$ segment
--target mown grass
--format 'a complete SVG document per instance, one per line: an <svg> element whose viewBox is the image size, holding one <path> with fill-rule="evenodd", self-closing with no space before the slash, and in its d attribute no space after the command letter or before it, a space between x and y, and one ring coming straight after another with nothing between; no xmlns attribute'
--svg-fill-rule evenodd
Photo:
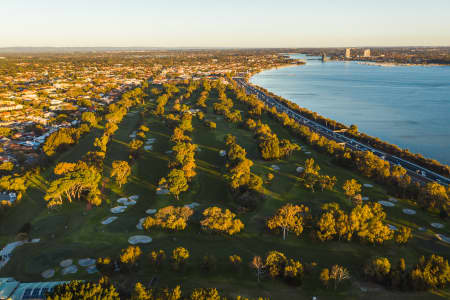
<svg viewBox="0 0 450 300"><path fill-rule="evenodd" d="M38 176L21 203L2 220L1 240L11 240L22 224L29 220L34 225L30 236L42 238L40 243L25 245L17 249L8 265L0 271L0 276L12 276L20 280L42 280L40 273L50 267L59 270L58 263L65 258L103 257L107 256L116 257L128 244L127 240L132 235L144 233L136 229L136 225L147 209L198 202L202 205L197 209L188 228L182 232L170 232L154 229L147 233L154 239L151 244L141 246L144 253L137 271L129 274L117 274L112 278L122 288L126 290L137 280L148 283L155 275L158 279L157 286L173 286L181 283L184 288L205 287L216 287L229 295L264 296L274 299L310 299L313 295L323 299L428 299L448 297L450 292L446 290L440 294L393 292L377 286L375 290L365 293L361 292L359 285L368 285L361 278L361 266L373 255L387 256L395 260L403 256L410 267L423 254L435 253L448 256L449 247L435 240L432 231L422 232L414 231L415 238L404 248L388 241L384 246L373 246L352 242L332 242L322 243L312 240L307 228L301 237L290 234L284 242L280 236L266 231L263 220L287 202L306 204L317 214L322 203L337 202L345 209L350 209L351 205L340 188L346 179L354 178L363 183L371 183L375 187L363 190L363 194L373 200L385 200L389 198L385 188L351 171L335 165L329 157L307 146L310 156L303 151L281 160L268 162L261 160L256 142L251 132L234 124L229 123L213 113L211 106L215 99L210 97L205 118L217 123L217 130L208 129L197 119L193 120L194 132L190 135L201 150L196 155L197 175L190 184L189 191L182 194L179 201L168 195L156 195L156 188L160 178L167 175L170 155L165 153L174 145L169 141L172 131L157 117L149 114L144 123L151 129L147 136L157 138L152 151L144 151L133 165L133 172L129 182L121 188L109 180L104 191L105 201L101 207L86 210L86 204L79 202L65 204L56 210L47 211L43 198L45 185L52 177L50 169ZM272 182L264 185L264 197L256 211L239 215L246 227L243 232L232 237L205 233L200 230L201 211L205 208L214 205L235 210L237 206L223 176L225 161L218 152L225 148L224 139L227 133L237 137L237 142L246 149L248 156L255 163L251 170L262 177L271 172L276 176ZM278 280L264 279L262 283L257 283L254 273L247 265L254 255L264 256L269 250L278 250L305 263L316 262L317 266L300 287L292 287ZM128 160L129 134L138 127L139 119L138 109L126 116L110 142L105 160L104 175L108 180L113 160ZM308 157L313 157L321 168L321 172L339 178L335 191L313 192L304 189L295 172L296 167L303 164ZM421 226L429 228L429 223L433 221L443 222L435 216L421 210L405 200L400 200L395 208L386 208L389 223L396 225L404 224L414 228ZM153 249L164 249L169 256L172 249L179 246L189 249L191 256L185 269L180 272L174 272L167 263L162 272L155 272L149 262L147 255ZM323 268L335 264L345 265L352 275L351 283L336 291L323 289L319 284L318 273ZM128 208L116 221L108 225L100 225L101 220L111 215L109 209L116 205L117 198L134 194L141 196L136 205ZM81 140L79 144L60 156L59 161L75 161L92 148L93 138L101 133L94 131ZM285 128L267 116L263 116L263 122L267 123L279 137L295 140ZM205 254L213 254L217 260L217 269L206 274L199 266ZM62 277L58 271L54 279L96 279L99 274L89 275L80 267L80 273ZM243 258L243 264L239 271L234 270L228 262L228 255L237 254ZM417 210L417 215L409 216L402 213L401 208L412 207ZM243 111L244 120L247 116L243 105L235 103L235 108ZM445 228L434 232L450 233L448 221ZM280 171L272 171L271 164L280 166Z"/></svg>

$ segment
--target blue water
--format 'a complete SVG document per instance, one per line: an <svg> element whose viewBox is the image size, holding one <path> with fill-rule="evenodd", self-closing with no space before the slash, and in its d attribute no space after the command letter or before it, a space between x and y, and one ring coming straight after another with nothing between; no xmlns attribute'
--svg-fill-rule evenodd
<svg viewBox="0 0 450 300"><path fill-rule="evenodd" d="M360 131L397 145L401 147L447 164L450 164L450 66L404 66L386 67L361 64L354 62L325 62L308 59L306 65L289 67L264 71L252 77L251 82L324 116L348 125L356 124ZM292 57L305 59L305 55L292 55Z"/></svg>

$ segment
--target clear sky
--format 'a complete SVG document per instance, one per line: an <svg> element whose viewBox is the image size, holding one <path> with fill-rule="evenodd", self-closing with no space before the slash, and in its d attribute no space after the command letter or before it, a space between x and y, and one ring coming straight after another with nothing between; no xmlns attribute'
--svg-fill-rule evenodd
<svg viewBox="0 0 450 300"><path fill-rule="evenodd" d="M450 0L274 0L69 0L0 0L0 47L21 46L112 46L183 47L293 47L435 45L450 46Z"/></svg>

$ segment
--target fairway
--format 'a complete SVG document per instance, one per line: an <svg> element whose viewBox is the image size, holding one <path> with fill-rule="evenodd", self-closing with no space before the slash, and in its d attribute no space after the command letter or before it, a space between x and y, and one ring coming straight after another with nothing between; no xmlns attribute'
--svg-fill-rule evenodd
<svg viewBox="0 0 450 300"><path fill-rule="evenodd" d="M286 203L307 205L316 216L324 203L337 202L343 210L350 211L353 203L345 196L342 186L347 179L355 179L360 183L374 186L362 188L362 195L372 201L388 200L391 196L386 188L354 171L335 164L330 156L315 149L293 135L275 119L264 113L261 118L279 137L300 145L302 150L280 160L266 161L262 159L254 133L239 123L228 122L223 115L214 114L213 104L219 102L217 92L213 89L207 98L204 118L218 124L216 129L207 128L196 116L192 120L193 131L189 135L199 148L195 155L196 175L190 183L188 191L180 194L179 201L171 195L157 195L158 181L168 175L168 164L172 157L168 152L175 144L169 140L173 130L162 118L151 113L156 107L156 102L148 101L131 109L124 118L108 144L103 171L105 185L102 189L103 203L98 207L88 207L84 201L74 201L49 210L43 198L50 181L54 179L53 168L56 162L38 176L33 177L31 186L19 204L8 211L1 221L0 238L1 244L13 241L19 229L28 221L32 226L30 237L42 239L39 243L23 245L15 250L10 262L0 271L0 277L13 277L21 281L42 281L41 272L53 267L57 274L50 280L97 279L100 273L89 274L81 267L76 274L62 275L59 261L70 258L76 260L84 258L117 257L133 235L148 235L153 239L151 243L140 246L143 252L137 271L129 274L116 273L111 279L121 288L126 290L138 280L147 284L156 276L158 287L181 285L187 289L198 287L214 287L232 296L267 297L274 299L309 299L313 296L326 299L449 299L450 291L412 293L386 290L383 286L364 281L361 267L373 256L385 256L395 261L403 256L409 268L422 255L434 253L445 257L449 256L449 245L434 238L436 233L450 235L450 223L439 218L437 214L426 211L407 199L398 199L394 207L383 207L387 215L386 223L397 226L404 225L412 228L413 237L404 247L388 240L382 247L353 241L333 241L321 242L312 238L310 225L299 237L292 233L284 241L281 235L268 230L265 221ZM219 154L227 148L224 137L228 134L235 136L237 144L245 148L248 158L253 161L252 172L264 179L261 199L254 211L242 212L224 176L227 159ZM306 276L303 284L298 287L288 285L280 280L266 278L258 284L254 270L247 266L255 255L265 256L271 250L279 251L306 264L317 263ZM153 228L148 231L139 230L135 227L148 209L158 209L170 205L179 206L199 202L185 231L169 231ZM129 182L120 188L110 176L113 160L129 160L130 135L142 125L149 127L146 138L155 138L151 151L142 150L133 165ZM245 225L244 231L232 236L204 232L200 226L201 212L211 206L227 208L236 213ZM309 158L313 158L320 167L320 172L337 178L337 183L332 191L312 191L305 188L296 171ZM167 263L163 271L155 272L148 257L150 251L163 249L167 254L180 245L190 251L189 261L182 271L174 272ZM335 264L344 265L350 272L352 279L337 290L322 288L317 279L321 270ZM102 134L101 128L94 128L89 134L81 139L79 143L58 156L57 161L76 162L88 151L93 151L93 140ZM136 205L129 205L123 213L115 214L118 218L108 225L101 225L102 221L113 215L109 209L119 205L117 198L139 195ZM199 267L202 260L208 253L217 259L217 268L208 272ZM234 100L233 109L240 110L244 121L250 118L247 105ZM228 257L234 254L241 255L243 262L238 272L229 263ZM194 107L200 92L194 91L189 99L183 99L183 104ZM444 223L444 229L435 229L429 225L434 222ZM174 95L166 105L166 111L170 112L175 99ZM404 208L416 210L415 216L402 213ZM265 181L269 172L275 177L271 182ZM275 170L272 165L278 166L280 170ZM419 227L428 229L420 232ZM179 94L185 94L183 87Z"/></svg>

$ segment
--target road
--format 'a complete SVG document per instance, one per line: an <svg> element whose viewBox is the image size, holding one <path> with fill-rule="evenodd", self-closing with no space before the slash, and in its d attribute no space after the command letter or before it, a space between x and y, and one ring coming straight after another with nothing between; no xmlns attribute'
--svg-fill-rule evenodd
<svg viewBox="0 0 450 300"><path fill-rule="evenodd" d="M308 126L310 129L322 135L339 143L345 143L345 147L349 148L356 151L370 151L379 157L394 165L399 165L406 169L408 173L412 178L421 182L428 182L435 181L441 184L447 185L450 184L450 179L440 175L416 164L390 154L386 153L336 132L290 109L283 103L277 100L246 82L243 78L236 77L232 78L249 93L256 95L259 99L263 101L270 107L275 106L278 111L284 112L301 124Z"/></svg>

